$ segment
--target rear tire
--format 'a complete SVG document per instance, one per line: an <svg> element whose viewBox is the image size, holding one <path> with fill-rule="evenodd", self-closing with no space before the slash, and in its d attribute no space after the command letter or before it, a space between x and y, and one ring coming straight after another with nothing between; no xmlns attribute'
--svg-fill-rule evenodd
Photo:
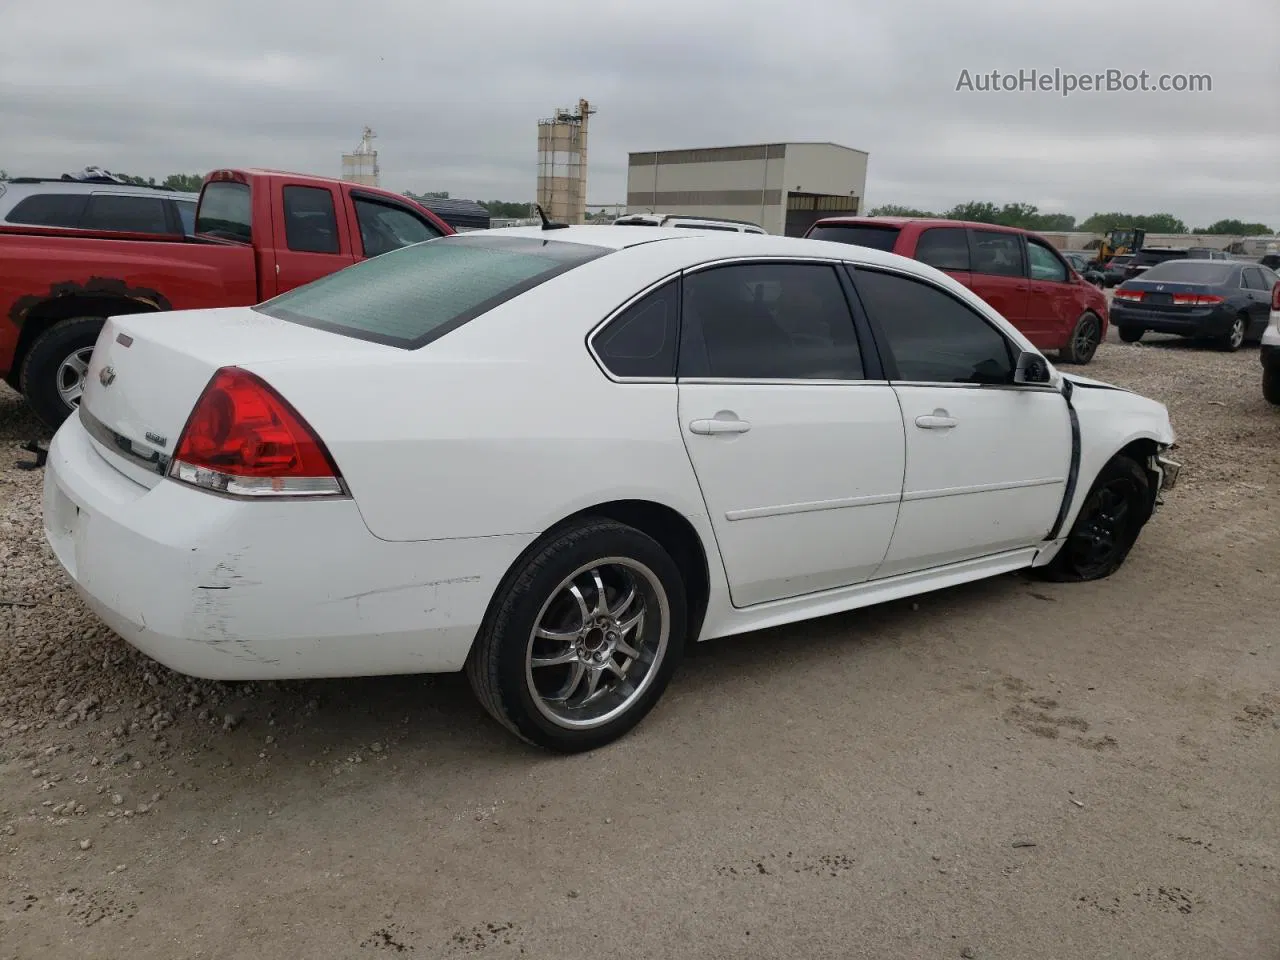
<svg viewBox="0 0 1280 960"><path fill-rule="evenodd" d="M36 337L22 364L19 376L19 389L41 421L54 432L78 406L93 349L106 318L94 317L81 317L58 321Z"/></svg>
<svg viewBox="0 0 1280 960"><path fill-rule="evenodd" d="M1090 311L1086 311L1077 321L1073 328L1068 345L1058 351L1060 362L1081 365L1088 364L1096 353L1101 342L1102 326L1100 318Z"/></svg>
<svg viewBox="0 0 1280 960"><path fill-rule="evenodd" d="M1063 546L1049 564L1033 571L1044 579L1065 582L1081 582L1106 578L1116 571L1124 562L1151 514L1154 502L1151 489L1151 478L1142 466L1127 456L1117 455L1102 468L1087 496Z"/></svg>
<svg viewBox="0 0 1280 960"><path fill-rule="evenodd" d="M500 585L466 663L467 676L479 701L493 717L526 742L565 754L594 749L618 739L639 723L659 700L683 655L687 629L686 590L677 564L655 540L633 527L601 518L585 518L554 532L521 559Z"/></svg>
<svg viewBox="0 0 1280 960"><path fill-rule="evenodd" d="M1280 406L1280 367L1270 367L1263 370L1262 388L1264 398L1269 404Z"/></svg>
<svg viewBox="0 0 1280 960"><path fill-rule="evenodd" d="M1145 332L1145 329L1134 327L1117 327L1118 333L1121 340L1126 343L1135 343L1140 341Z"/></svg>
<svg viewBox="0 0 1280 960"><path fill-rule="evenodd" d="M1245 341L1249 325L1249 317L1245 314L1240 314L1234 318L1230 329L1224 336L1217 338L1215 342L1219 349L1228 352L1238 351Z"/></svg>

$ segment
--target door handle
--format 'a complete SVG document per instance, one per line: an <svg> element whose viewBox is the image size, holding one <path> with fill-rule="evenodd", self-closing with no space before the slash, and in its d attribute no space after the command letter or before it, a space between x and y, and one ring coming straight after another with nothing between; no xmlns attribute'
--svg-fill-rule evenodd
<svg viewBox="0 0 1280 960"><path fill-rule="evenodd" d="M691 433L699 435L738 434L747 432L750 428L749 422L736 419L697 419L689 422L689 429Z"/></svg>
<svg viewBox="0 0 1280 960"><path fill-rule="evenodd" d="M949 429L958 425L958 420L952 417L945 415L944 411L939 410L930 415L926 415L918 416L915 420L915 424L919 427L925 429Z"/></svg>

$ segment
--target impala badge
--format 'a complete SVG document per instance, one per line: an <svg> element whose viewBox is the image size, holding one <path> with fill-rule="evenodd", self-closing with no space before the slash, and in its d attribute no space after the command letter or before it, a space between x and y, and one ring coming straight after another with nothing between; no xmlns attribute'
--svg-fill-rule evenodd
<svg viewBox="0 0 1280 960"><path fill-rule="evenodd" d="M99 373L99 381L103 387L109 387L116 380L116 372L112 366L109 365L102 368Z"/></svg>
<svg viewBox="0 0 1280 960"><path fill-rule="evenodd" d="M160 447L164 447L167 443L167 437L147 430L145 437L148 442Z"/></svg>

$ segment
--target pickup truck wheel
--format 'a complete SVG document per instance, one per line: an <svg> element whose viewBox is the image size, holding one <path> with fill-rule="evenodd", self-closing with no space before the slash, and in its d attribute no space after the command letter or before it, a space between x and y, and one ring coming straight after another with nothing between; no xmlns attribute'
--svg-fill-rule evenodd
<svg viewBox="0 0 1280 960"><path fill-rule="evenodd" d="M106 318L82 317L59 321L40 334L26 355L19 375L19 387L37 416L53 431L78 407L84 388L84 381L94 346Z"/></svg>
<svg viewBox="0 0 1280 960"><path fill-rule="evenodd" d="M1078 320L1072 332L1067 346L1059 350L1059 359L1065 363L1083 365L1089 363L1095 354L1101 341L1101 324L1099 318L1090 311L1085 311Z"/></svg>
<svg viewBox="0 0 1280 960"><path fill-rule="evenodd" d="M1035 572L1046 579L1065 582L1078 582L1102 579L1114 573L1123 563L1151 514L1153 503L1150 477L1142 466L1127 456L1117 455L1103 467L1090 490L1062 548L1052 561Z"/></svg>
<svg viewBox="0 0 1280 960"><path fill-rule="evenodd" d="M1264 368L1262 385L1264 398L1269 404L1280 406L1280 367Z"/></svg>

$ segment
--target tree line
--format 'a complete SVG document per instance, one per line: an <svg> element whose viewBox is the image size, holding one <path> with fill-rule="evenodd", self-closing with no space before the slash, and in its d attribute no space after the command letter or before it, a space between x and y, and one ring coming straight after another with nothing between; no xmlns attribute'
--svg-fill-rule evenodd
<svg viewBox="0 0 1280 960"><path fill-rule="evenodd" d="M955 206L944 212L937 213L895 204L879 206L869 211L870 216L920 217L962 220L1022 228L1039 232L1076 232L1105 233L1117 228L1140 228L1155 234L1192 234L1249 236L1270 235L1276 232L1261 222L1250 223L1235 219L1221 219L1205 227L1192 229L1180 218L1168 213L1138 214L1119 212L1096 213L1078 224L1074 216L1062 213L1041 213L1035 205L1020 203L1007 203L1002 206L983 201L969 201Z"/></svg>

